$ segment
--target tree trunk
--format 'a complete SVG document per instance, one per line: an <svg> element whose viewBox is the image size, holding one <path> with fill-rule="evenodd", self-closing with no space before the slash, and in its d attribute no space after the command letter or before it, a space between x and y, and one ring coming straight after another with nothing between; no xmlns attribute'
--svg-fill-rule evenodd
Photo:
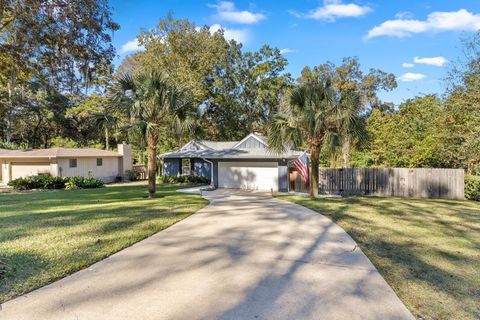
<svg viewBox="0 0 480 320"><path fill-rule="evenodd" d="M105 128L105 149L108 150L109 150L109 131L107 125Z"/></svg>
<svg viewBox="0 0 480 320"><path fill-rule="evenodd" d="M318 197L319 189L319 159L320 147L316 145L312 145L310 149L311 170L310 177L310 196L313 197Z"/></svg>
<svg viewBox="0 0 480 320"><path fill-rule="evenodd" d="M348 138L344 143L342 147L343 158L344 162L344 168L349 168L350 166L350 142Z"/></svg>
<svg viewBox="0 0 480 320"><path fill-rule="evenodd" d="M32 149L36 149L38 144L36 143L39 143L41 139L40 135L38 132L42 123L42 118L40 113L39 115L39 119L37 122L36 126L33 128L32 139L31 143Z"/></svg>
<svg viewBox="0 0 480 320"><path fill-rule="evenodd" d="M13 109L12 94L12 86L10 80L8 83L7 81L8 99L8 107L5 120L6 120L5 137L7 143L11 143L11 113Z"/></svg>
<svg viewBox="0 0 480 320"><path fill-rule="evenodd" d="M148 144L147 149L148 159L147 164L148 182L148 186L149 198L153 198L156 191L156 160L157 154L156 150L158 141L158 133L154 132L155 133L149 132L147 135L147 142Z"/></svg>

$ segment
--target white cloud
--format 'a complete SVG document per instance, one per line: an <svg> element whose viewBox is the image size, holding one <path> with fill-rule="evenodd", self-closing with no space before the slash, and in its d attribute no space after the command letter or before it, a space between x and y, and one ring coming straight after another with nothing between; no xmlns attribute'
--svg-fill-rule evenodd
<svg viewBox="0 0 480 320"><path fill-rule="evenodd" d="M120 53L123 54L136 51L144 50L144 47L139 44L138 39L134 39L127 42L121 46Z"/></svg>
<svg viewBox="0 0 480 320"><path fill-rule="evenodd" d="M402 67L407 68L412 68L416 65L412 63L408 63L406 62L402 64Z"/></svg>
<svg viewBox="0 0 480 320"><path fill-rule="evenodd" d="M368 39L381 36L404 37L408 37L414 34L426 32L457 31L476 31L480 29L480 14L471 13L465 9L459 9L461 10L448 12L433 12L428 15L426 20L404 19L400 19L388 20L373 28L369 31L366 37Z"/></svg>
<svg viewBox="0 0 480 320"><path fill-rule="evenodd" d="M411 35L413 33L419 33L427 31L427 27L425 22L420 21L416 20L405 20L397 19L395 20L389 20L384 22L380 25L375 27L368 32L367 39L369 39L380 36L406 37Z"/></svg>
<svg viewBox="0 0 480 320"><path fill-rule="evenodd" d="M403 11L401 12L397 12L399 13L395 14L395 18L398 19L413 19L414 15L413 13L407 11Z"/></svg>
<svg viewBox="0 0 480 320"><path fill-rule="evenodd" d="M284 48L280 50L280 53L283 54L291 53L295 52L295 50L288 48Z"/></svg>
<svg viewBox="0 0 480 320"><path fill-rule="evenodd" d="M411 82L421 80L425 78L426 77L424 74L418 73L414 73L408 72L399 77L399 80L403 82Z"/></svg>
<svg viewBox="0 0 480 320"><path fill-rule="evenodd" d="M226 1L221 1L216 4L212 5L208 5L211 7L216 8L217 12L217 17L222 20L235 23L244 24L253 24L266 19L265 15L261 13L255 13L245 10L241 11L236 9L234 2Z"/></svg>
<svg viewBox="0 0 480 320"><path fill-rule="evenodd" d="M237 42L245 44L249 40L250 36L250 34L248 30L242 29L229 29L224 27L219 24L212 24L209 29L211 33L215 33L221 29L223 29L224 34L224 38L227 40L234 40Z"/></svg>
<svg viewBox="0 0 480 320"><path fill-rule="evenodd" d="M423 58L417 57L414 58L414 62L418 64L422 64L436 66L441 67L445 65L448 61L445 57L441 56L436 56L438 57L427 57Z"/></svg>
<svg viewBox="0 0 480 320"><path fill-rule="evenodd" d="M301 18L305 16L302 13L298 12L295 10L288 10L287 12L297 18Z"/></svg>
<svg viewBox="0 0 480 320"><path fill-rule="evenodd" d="M339 18L359 17L364 15L371 11L371 8L367 6L362 6L352 3L344 3L340 0L324 0L323 6L321 6L315 9L311 10L306 14L299 14L294 11L290 12L298 17L304 17L317 20L323 20L332 22Z"/></svg>

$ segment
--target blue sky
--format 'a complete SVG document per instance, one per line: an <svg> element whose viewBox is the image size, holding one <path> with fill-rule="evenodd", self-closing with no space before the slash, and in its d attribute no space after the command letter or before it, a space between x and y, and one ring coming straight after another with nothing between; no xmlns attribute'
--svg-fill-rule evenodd
<svg viewBox="0 0 480 320"><path fill-rule="evenodd" d="M171 11L175 18L186 18L200 26L209 25L213 29L221 27L226 30L225 35L242 42L245 50L258 50L264 42L282 50L289 63L287 70L296 78L304 66L314 66L329 61L339 64L344 56L358 56L365 72L371 68L378 68L396 75L399 86L392 92L379 94L383 100L398 103L417 94L442 93L445 86L443 81L451 61L456 61L461 54L461 39L480 29L480 0L465 1L439 0L424 1L408 0L396 0L372 1L356 0L248 1L139 0L135 1L113 0L111 4L115 20L122 28L114 34L114 42L118 55L116 62L117 66L125 56L137 49L134 39L142 28L147 29L156 25L159 19Z"/></svg>

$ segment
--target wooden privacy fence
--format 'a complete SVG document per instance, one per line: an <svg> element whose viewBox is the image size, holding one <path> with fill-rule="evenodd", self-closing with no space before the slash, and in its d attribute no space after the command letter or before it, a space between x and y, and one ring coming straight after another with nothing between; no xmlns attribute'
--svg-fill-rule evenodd
<svg viewBox="0 0 480 320"><path fill-rule="evenodd" d="M415 198L434 198L464 200L464 169L442 169L420 168L343 168L341 169L320 169L319 178L319 192L325 194L363 195L386 196L408 197ZM294 182L294 191L298 188Z"/></svg>
<svg viewBox="0 0 480 320"><path fill-rule="evenodd" d="M143 164L137 164L132 166L132 171L133 171L138 175L138 179L142 180L147 179L147 173L146 166Z"/></svg>

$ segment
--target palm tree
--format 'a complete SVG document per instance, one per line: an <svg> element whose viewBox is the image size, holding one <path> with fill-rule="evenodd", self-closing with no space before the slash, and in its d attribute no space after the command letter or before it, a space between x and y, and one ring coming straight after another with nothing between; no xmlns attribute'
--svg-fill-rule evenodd
<svg viewBox="0 0 480 320"><path fill-rule="evenodd" d="M105 110L104 112L93 113L91 117L93 122L95 126L103 130L105 137L105 149L108 150L110 149L110 132L113 130L118 129L119 125L119 120L117 117Z"/></svg>
<svg viewBox="0 0 480 320"><path fill-rule="evenodd" d="M288 103L281 107L278 113L273 116L270 122L268 135L270 148L276 152L281 153L292 147L307 146L310 154L311 169L310 174L310 195L314 197L318 196L319 162L320 152L323 146L335 147L342 144L344 133L349 133L356 128L353 124L360 120L357 110L358 96L353 92L347 95L342 95L334 90L329 81L316 81L300 85L293 90Z"/></svg>
<svg viewBox="0 0 480 320"><path fill-rule="evenodd" d="M190 103L184 91L170 82L168 78L161 74L156 72L146 72L138 75L125 74L120 77L112 89L113 99L117 106L130 116L132 122L144 124L147 144L147 165L149 198L153 198L156 191L156 183L157 145L159 141L159 129L166 126L171 126L177 129L184 130L190 123L185 121Z"/></svg>
<svg viewBox="0 0 480 320"><path fill-rule="evenodd" d="M352 147L360 145L363 143L366 137L365 118L361 116L361 108L362 106L359 94L354 91L346 91L348 92L343 92L338 101L338 122L335 131L329 131L327 134L328 138L326 140L326 153L332 157L332 161L338 155L342 155L343 165L346 168L350 167L350 155Z"/></svg>

